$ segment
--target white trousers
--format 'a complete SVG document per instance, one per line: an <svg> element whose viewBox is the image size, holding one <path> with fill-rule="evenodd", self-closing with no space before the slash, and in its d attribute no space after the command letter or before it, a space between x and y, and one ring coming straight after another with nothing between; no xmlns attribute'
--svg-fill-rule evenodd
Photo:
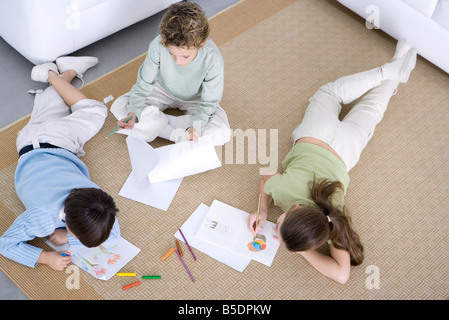
<svg viewBox="0 0 449 320"><path fill-rule="evenodd" d="M377 68L371 70L340 78L334 82L324 85L312 97L301 124L295 129L292 135L293 143L300 138L311 137L324 141L342 158L349 172L357 163L363 150L374 133L375 127L382 119L388 103L398 85L398 81L387 80L382 82ZM360 97L362 97L352 108L346 116L340 122L339 117L343 104L349 104Z"/></svg>
<svg viewBox="0 0 449 320"><path fill-rule="evenodd" d="M17 151L28 145L34 145L37 149L40 143L48 143L65 149L70 151L78 156L84 155L83 145L88 141L101 129L107 116L107 108L104 104L92 99L84 99L69 107L54 88L50 86L42 92L36 94L30 120L19 133L16 143Z"/></svg>
<svg viewBox="0 0 449 320"><path fill-rule="evenodd" d="M182 100L170 94L156 82L152 92L145 100L139 122L135 124L133 130L143 139L148 142L153 141L157 136L175 142L186 141L186 135L185 131L192 117L196 115L200 98L200 94L187 101ZM227 116L224 110L218 105L217 109L206 125L201 128L200 136L213 135L213 140L215 145L222 145L230 140L231 132ZM127 106L130 95L130 91L116 99L111 107L111 111L115 117L119 120L127 117ZM180 109L185 115L176 117L177 116L167 115L163 113L167 108Z"/></svg>

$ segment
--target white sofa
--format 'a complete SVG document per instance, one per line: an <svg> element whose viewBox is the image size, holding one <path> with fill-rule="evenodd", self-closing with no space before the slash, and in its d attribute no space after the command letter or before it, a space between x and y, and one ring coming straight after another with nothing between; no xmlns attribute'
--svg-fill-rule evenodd
<svg viewBox="0 0 449 320"><path fill-rule="evenodd" d="M173 3L180 0L0 0L0 36L21 54L33 63L37 64L47 61L52 61L60 56L69 54L92 43L163 10Z"/></svg>
<svg viewBox="0 0 449 320"><path fill-rule="evenodd" d="M449 74L449 0L336 0L370 22L391 36L396 39L408 39L413 47L417 48L418 54L443 70Z"/></svg>

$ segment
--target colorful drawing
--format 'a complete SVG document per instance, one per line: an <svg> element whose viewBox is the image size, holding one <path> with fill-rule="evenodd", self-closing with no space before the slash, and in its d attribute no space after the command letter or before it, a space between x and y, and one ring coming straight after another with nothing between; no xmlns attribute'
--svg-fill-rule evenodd
<svg viewBox="0 0 449 320"><path fill-rule="evenodd" d="M98 279L107 280L111 278L133 258L140 252L140 249L121 237L118 241L113 244L104 244L94 248L90 248L83 246L77 246L69 247L67 244L62 246L54 246L48 239L46 243L58 251L69 251L71 254L71 261L76 265Z"/></svg>
<svg viewBox="0 0 449 320"><path fill-rule="evenodd" d="M108 259L107 262L108 265L116 263L121 257L120 254L111 254Z"/></svg>
<svg viewBox="0 0 449 320"><path fill-rule="evenodd" d="M267 246L266 245L266 238L265 236L261 234L257 234L254 238L252 242L248 243L247 247L248 247L249 250L253 252L259 252L265 250Z"/></svg>
<svg viewBox="0 0 449 320"><path fill-rule="evenodd" d="M94 272L97 277L102 277L106 275L107 269L104 268L100 266L97 266L93 267L92 271Z"/></svg>

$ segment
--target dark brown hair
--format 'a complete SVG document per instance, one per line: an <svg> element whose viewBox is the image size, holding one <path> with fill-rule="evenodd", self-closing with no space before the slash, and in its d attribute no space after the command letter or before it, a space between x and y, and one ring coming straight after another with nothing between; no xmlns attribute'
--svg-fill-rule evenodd
<svg viewBox="0 0 449 320"><path fill-rule="evenodd" d="M331 201L336 192L342 192L344 187L341 182L324 179L317 182L315 179L311 182L310 193L311 199L316 203L317 207L308 206L304 205L298 208L288 211L281 226L280 235L288 250L293 251L304 251L318 248L330 238L335 248L345 250L350 253L351 261L351 265L357 265L362 263L363 259L363 247L360 241L358 234L352 229L350 217L345 212L345 208L341 211L334 207Z"/></svg>
<svg viewBox="0 0 449 320"><path fill-rule="evenodd" d="M168 8L163 17L159 26L159 32L161 36L161 44L167 47L170 45L189 49L192 48L200 48L207 39L210 32L209 24L204 12L200 6L193 2L183 2L173 4Z"/></svg>
<svg viewBox="0 0 449 320"><path fill-rule="evenodd" d="M95 247L101 244L108 238L115 221L116 214L118 210L112 197L100 189L94 188L81 188L77 189L72 189L68 197L66 198L64 210L66 215L66 222L67 226L74 235L81 243L87 247Z"/></svg>

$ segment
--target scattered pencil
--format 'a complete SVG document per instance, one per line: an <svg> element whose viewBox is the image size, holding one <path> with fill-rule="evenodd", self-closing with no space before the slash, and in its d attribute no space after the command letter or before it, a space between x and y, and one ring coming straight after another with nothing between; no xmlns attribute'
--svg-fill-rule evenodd
<svg viewBox="0 0 449 320"><path fill-rule="evenodd" d="M123 287L122 289L125 290L138 285L142 282L138 281L133 283L132 283Z"/></svg>
<svg viewBox="0 0 449 320"><path fill-rule="evenodd" d="M131 277L136 276L136 273L116 273L116 276L127 277Z"/></svg>
<svg viewBox="0 0 449 320"><path fill-rule="evenodd" d="M178 240L174 241L176 242L176 246L179 253L182 258L183 254L183 253L181 249L180 244Z"/></svg>
<svg viewBox="0 0 449 320"><path fill-rule="evenodd" d="M161 259L161 261L164 261L175 249L173 246Z"/></svg>
<svg viewBox="0 0 449 320"><path fill-rule="evenodd" d="M121 126L117 126L105 139L107 139L111 136L117 131L121 128ZM132 117L132 115L128 117L124 122L127 123Z"/></svg>
<svg viewBox="0 0 449 320"><path fill-rule="evenodd" d="M192 249L186 239L183 233L179 227L179 231L181 235L184 240L184 241L189 249L195 261L197 260L196 256L194 254Z"/></svg>
<svg viewBox="0 0 449 320"><path fill-rule="evenodd" d="M260 208L261 200L261 194L259 194L258 205L256 217L256 219L254 231L256 232L256 230L259 223ZM254 238L253 236L253 240L254 242L256 235L257 237L257 233L255 233Z"/></svg>
<svg viewBox="0 0 449 320"><path fill-rule="evenodd" d="M189 270L187 266L177 250L175 249L176 252L179 258L184 266L192 281L195 282L195 280Z"/></svg>

